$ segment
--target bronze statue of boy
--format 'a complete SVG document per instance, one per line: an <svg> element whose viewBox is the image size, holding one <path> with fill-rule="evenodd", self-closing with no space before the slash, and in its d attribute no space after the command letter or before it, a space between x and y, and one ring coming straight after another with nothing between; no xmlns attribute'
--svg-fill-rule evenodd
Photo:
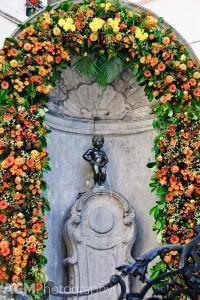
<svg viewBox="0 0 200 300"><path fill-rule="evenodd" d="M100 149L103 147L104 143L104 137L99 135L95 135L92 139L93 148L86 151L84 155L83 156L84 159L89 162L92 167L92 168L94 175L94 180L95 186L103 186L106 180L106 174L107 176L106 167L108 160L106 153L102 150Z"/></svg>

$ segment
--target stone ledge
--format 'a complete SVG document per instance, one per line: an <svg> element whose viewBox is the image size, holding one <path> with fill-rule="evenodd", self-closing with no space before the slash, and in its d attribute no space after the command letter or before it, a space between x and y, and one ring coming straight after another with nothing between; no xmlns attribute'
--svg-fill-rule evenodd
<svg viewBox="0 0 200 300"><path fill-rule="evenodd" d="M148 120L134 121L112 121L114 122L106 121L95 121L95 126L93 121L91 121L72 118L61 118L57 116L48 113L46 118L46 122L49 127L55 129L66 132L78 134L84 134L91 135L96 134L111 135L123 135L139 133L147 131L153 130L152 122L153 118Z"/></svg>

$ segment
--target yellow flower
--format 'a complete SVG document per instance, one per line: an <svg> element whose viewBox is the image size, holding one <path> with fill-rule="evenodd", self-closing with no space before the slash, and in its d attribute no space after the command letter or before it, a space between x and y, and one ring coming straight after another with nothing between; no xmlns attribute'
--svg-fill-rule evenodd
<svg viewBox="0 0 200 300"><path fill-rule="evenodd" d="M185 61L186 59L186 55L184 54L182 54L180 58L181 61Z"/></svg>
<svg viewBox="0 0 200 300"><path fill-rule="evenodd" d="M122 34L121 33L117 33L115 37L117 41L121 41L122 39Z"/></svg>
<svg viewBox="0 0 200 300"><path fill-rule="evenodd" d="M156 25L157 27L158 22L159 21L155 18L151 16L147 16L146 20L147 24L155 27Z"/></svg>
<svg viewBox="0 0 200 300"><path fill-rule="evenodd" d="M71 17L67 17L69 18L66 18L65 23L63 27L64 30L67 31L75 31L76 29L76 27L72 18Z"/></svg>
<svg viewBox="0 0 200 300"><path fill-rule="evenodd" d="M61 28L62 27L65 25L65 20L64 19L60 19L58 22L58 24Z"/></svg>
<svg viewBox="0 0 200 300"><path fill-rule="evenodd" d="M94 32L96 32L102 28L105 22L105 21L99 18L94 18L93 20L89 25L90 29Z"/></svg>
<svg viewBox="0 0 200 300"><path fill-rule="evenodd" d="M52 22L52 20L49 13L47 12L42 15L43 19L46 23L51 24Z"/></svg>
<svg viewBox="0 0 200 300"><path fill-rule="evenodd" d="M135 37L141 41L143 41L147 39L148 37L148 33L144 32L143 28L142 30L139 28L137 28L135 32Z"/></svg>
<svg viewBox="0 0 200 300"><path fill-rule="evenodd" d="M61 19L58 21L58 25L64 29L66 31L75 31L76 29L76 25L75 27L74 20L70 17L69 17L65 19Z"/></svg>
<svg viewBox="0 0 200 300"><path fill-rule="evenodd" d="M106 11L110 10L110 9L112 5L110 2L107 2L105 6L105 9Z"/></svg>
<svg viewBox="0 0 200 300"><path fill-rule="evenodd" d="M120 28L119 27L120 19L118 18L114 18L116 19L109 18L107 22L108 22L108 25L114 30L112 31L116 33L119 32Z"/></svg>

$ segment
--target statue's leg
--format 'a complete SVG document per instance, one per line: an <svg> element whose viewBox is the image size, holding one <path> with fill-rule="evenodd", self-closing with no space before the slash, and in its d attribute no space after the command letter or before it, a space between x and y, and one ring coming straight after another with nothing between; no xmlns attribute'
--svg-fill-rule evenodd
<svg viewBox="0 0 200 300"><path fill-rule="evenodd" d="M97 165L94 165L93 169L94 175L94 181L95 185L99 185L99 178L100 174L99 173L99 169Z"/></svg>

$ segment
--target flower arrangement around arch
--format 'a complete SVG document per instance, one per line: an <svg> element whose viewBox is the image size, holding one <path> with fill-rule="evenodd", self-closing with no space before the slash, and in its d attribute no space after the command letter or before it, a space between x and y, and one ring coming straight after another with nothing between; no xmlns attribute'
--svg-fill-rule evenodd
<svg viewBox="0 0 200 300"><path fill-rule="evenodd" d="M102 86L109 84L126 68L131 69L139 85L144 86L146 95L153 104L155 119L152 126L160 131L154 142L155 162L149 163L147 167L154 167L154 173L150 185L159 198L156 205L151 212L155 219L154 229L158 231L158 239L164 243L188 243L195 235L195 226L200 223L199 197L200 193L199 155L199 121L200 73L198 63L192 59L186 46L181 44L171 28L163 24L162 19L157 19L149 13L137 12L117 3L87 0L82 3L76 4L66 1L54 7L49 7L31 21L22 26L16 37L7 38L0 54L0 198L0 282L21 288L34 284L37 292L29 291L32 299L39 299L42 293L42 286L46 279L43 268L46 261L43 252L47 236L44 217L45 211L49 209L49 201L42 195L47 186L43 179L44 171L50 170L48 155L46 149L46 137L48 129L45 123L46 104L48 100L48 95L63 69L70 65L72 56L77 56L75 65L78 72L90 79L94 79ZM178 253L171 253L153 268L153 276L166 268L173 268L178 262Z"/></svg>

